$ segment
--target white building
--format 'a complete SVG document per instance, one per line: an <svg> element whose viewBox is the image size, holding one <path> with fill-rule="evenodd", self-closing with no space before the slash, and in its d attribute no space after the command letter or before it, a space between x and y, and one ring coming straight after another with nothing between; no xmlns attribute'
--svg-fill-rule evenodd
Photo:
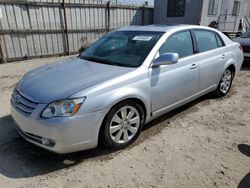
<svg viewBox="0 0 250 188"><path fill-rule="evenodd" d="M154 24L178 23L191 24L196 24L205 26L209 26L213 21L213 25L217 25L217 28L223 32L228 33L234 33L242 31L242 27L240 26L250 27L250 0L155 0L154 5Z"/></svg>

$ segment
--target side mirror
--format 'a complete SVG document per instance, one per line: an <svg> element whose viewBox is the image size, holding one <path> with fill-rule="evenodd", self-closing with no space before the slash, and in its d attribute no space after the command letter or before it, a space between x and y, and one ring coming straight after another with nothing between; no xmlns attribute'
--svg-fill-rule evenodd
<svg viewBox="0 0 250 188"><path fill-rule="evenodd" d="M166 53L161 55L153 61L152 67L157 67L163 65L167 65L174 64L178 62L179 57L178 53Z"/></svg>

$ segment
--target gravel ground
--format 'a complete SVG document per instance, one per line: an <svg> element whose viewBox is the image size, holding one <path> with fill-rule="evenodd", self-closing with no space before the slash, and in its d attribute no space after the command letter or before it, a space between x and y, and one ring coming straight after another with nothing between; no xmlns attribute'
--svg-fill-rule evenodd
<svg viewBox="0 0 250 188"><path fill-rule="evenodd" d="M147 125L138 140L130 147L124 150L113 152L102 147L96 149L65 155L57 155L39 148L23 140L14 129L14 122L10 115L9 102L11 91L17 82L24 73L33 68L47 63L65 58L66 57L57 58L39 59L0 65L0 187L106 187L212 187L250 187L250 66L245 67L234 81L232 89L228 96L218 99L209 94L195 101L161 117Z"/></svg>

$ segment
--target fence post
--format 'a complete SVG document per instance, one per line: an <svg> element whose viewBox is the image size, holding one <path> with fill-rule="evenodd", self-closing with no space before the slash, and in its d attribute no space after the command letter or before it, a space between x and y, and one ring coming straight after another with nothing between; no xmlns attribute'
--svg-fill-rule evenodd
<svg viewBox="0 0 250 188"><path fill-rule="evenodd" d="M106 29L108 33L110 30L110 1L108 1L106 5L106 20L105 18L106 23L105 26L106 24Z"/></svg>
<svg viewBox="0 0 250 188"><path fill-rule="evenodd" d="M141 15L142 13L141 20L142 18L141 22L141 25L145 25L145 6L144 4L141 8Z"/></svg>
<svg viewBox="0 0 250 188"><path fill-rule="evenodd" d="M66 54L69 55L69 42L68 31L67 18L66 13L65 0L63 0L62 7L63 7L64 19L64 30L65 36L66 40L65 38L66 42L65 40L66 44Z"/></svg>
<svg viewBox="0 0 250 188"><path fill-rule="evenodd" d="M3 38L2 40L3 36L1 34L0 36L0 65L2 63L6 63L7 62L6 59L6 54L3 52L5 51L3 45Z"/></svg>

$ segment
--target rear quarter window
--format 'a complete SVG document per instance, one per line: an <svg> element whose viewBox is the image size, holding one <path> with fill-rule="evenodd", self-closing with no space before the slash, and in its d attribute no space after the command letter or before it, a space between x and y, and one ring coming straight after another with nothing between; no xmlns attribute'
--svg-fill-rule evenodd
<svg viewBox="0 0 250 188"><path fill-rule="evenodd" d="M217 43L218 47L222 47L225 46L223 40L222 41L221 36L220 38L218 34L215 34L216 36Z"/></svg>

